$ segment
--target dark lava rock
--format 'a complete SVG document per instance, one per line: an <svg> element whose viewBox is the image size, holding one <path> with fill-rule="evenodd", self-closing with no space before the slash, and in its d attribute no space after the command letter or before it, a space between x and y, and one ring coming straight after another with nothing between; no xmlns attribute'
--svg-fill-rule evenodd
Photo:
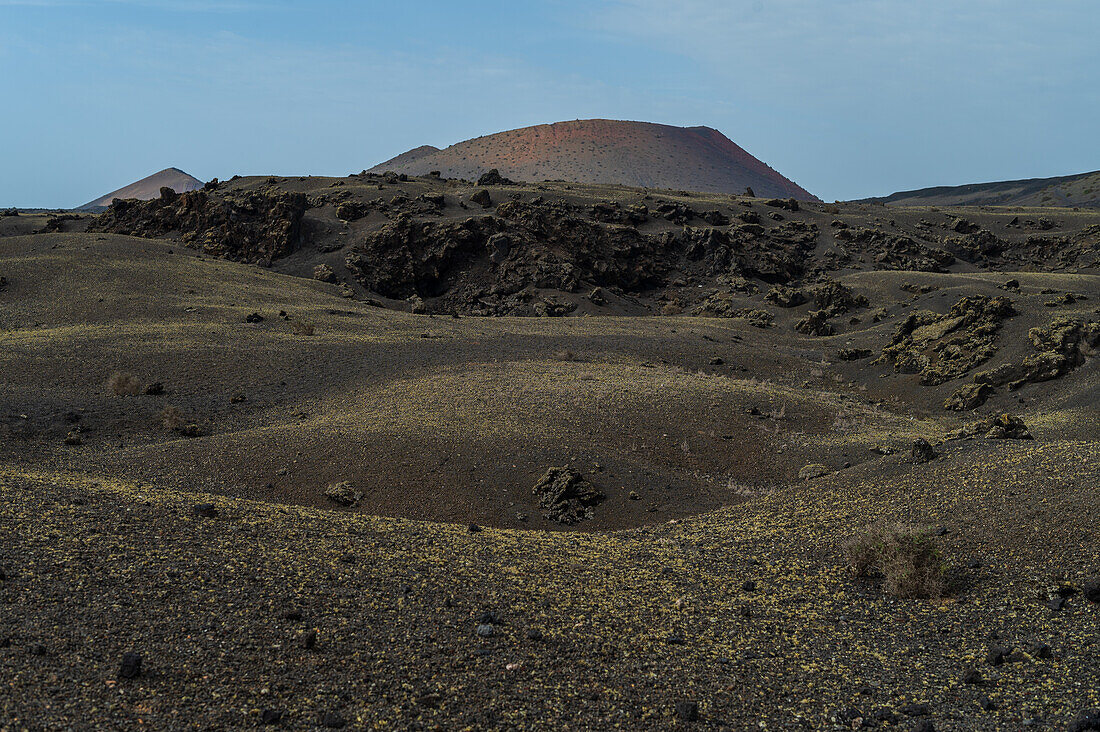
<svg viewBox="0 0 1100 732"><path fill-rule="evenodd" d="M477 626L476 633L479 637L487 638L495 635L495 627L490 623L482 623Z"/></svg>
<svg viewBox="0 0 1100 732"><path fill-rule="evenodd" d="M534 641L542 641L544 637L542 631L533 628L527 630L526 635L527 639Z"/></svg>
<svg viewBox="0 0 1100 732"><path fill-rule="evenodd" d="M533 488L532 492L538 496L540 505L547 510L546 518L560 523L570 525L592 517L594 507L604 499L604 494L570 467L555 467L549 469Z"/></svg>
<svg viewBox="0 0 1100 732"><path fill-rule="evenodd" d="M742 586L742 590L746 592L754 592L757 588L757 582L750 580L744 582Z"/></svg>
<svg viewBox="0 0 1100 732"><path fill-rule="evenodd" d="M482 529L479 525L471 523L468 527L468 533L478 533L482 531Z"/></svg>
<svg viewBox="0 0 1100 732"><path fill-rule="evenodd" d="M965 671L962 676L961 679L964 684L977 685L981 685L984 681L984 680L981 674L977 669L972 668Z"/></svg>
<svg viewBox="0 0 1100 732"><path fill-rule="evenodd" d="M180 232L184 245L214 256L222 256L244 261L266 261L290 254L298 248L302 240L302 216L310 204L304 193L277 193L245 192L225 193L197 190L147 201L116 199L106 211L91 222L89 230L143 237L159 237L171 232Z"/></svg>
<svg viewBox="0 0 1100 732"><path fill-rule="evenodd" d="M699 718L699 711L697 702L687 701L681 701L676 703L675 708L675 716L681 720L686 721L697 721Z"/></svg>
<svg viewBox="0 0 1100 732"><path fill-rule="evenodd" d="M837 355L840 360L845 361L855 361L870 357L873 353L870 349L862 348L844 348L839 350Z"/></svg>
<svg viewBox="0 0 1100 732"><path fill-rule="evenodd" d="M834 335L836 332L835 326L828 322L829 313L824 310L812 311L806 316L796 322L794 329L799 332L808 335L824 337Z"/></svg>
<svg viewBox="0 0 1100 732"><path fill-rule="evenodd" d="M315 649L317 645L318 635L317 631L315 629L311 629L303 636L303 647L309 650Z"/></svg>
<svg viewBox="0 0 1100 732"><path fill-rule="evenodd" d="M142 671L142 656L133 652L128 652L123 655L118 673L118 677L124 679L134 679L141 675Z"/></svg>
<svg viewBox="0 0 1100 732"><path fill-rule="evenodd" d="M922 720L914 725L913 732L935 732L935 724L930 720Z"/></svg>
<svg viewBox="0 0 1100 732"><path fill-rule="evenodd" d="M1045 644L1035 644L1030 651L1031 655L1036 658L1046 660L1053 658L1053 653L1051 647Z"/></svg>
<svg viewBox="0 0 1100 732"><path fill-rule="evenodd" d="M342 728L346 726L347 722L338 712L330 711L323 714L321 720L321 726L328 728Z"/></svg>
<svg viewBox="0 0 1100 732"><path fill-rule="evenodd" d="M927 716L931 711L930 705L923 703L909 703L899 708L899 711L903 714L910 717Z"/></svg>
<svg viewBox="0 0 1100 732"><path fill-rule="evenodd" d="M283 619L294 622L301 622L304 616L302 612L298 610L292 610L290 611L286 611L282 616Z"/></svg>
<svg viewBox="0 0 1100 732"><path fill-rule="evenodd" d="M938 456L931 444L922 438L918 438L912 445L910 458L913 463L924 463L935 459Z"/></svg>
<svg viewBox="0 0 1100 732"><path fill-rule="evenodd" d="M1095 603L1100 603L1100 578L1087 581L1083 584L1082 589L1084 597L1089 601Z"/></svg>
<svg viewBox="0 0 1100 732"><path fill-rule="evenodd" d="M515 182L501 175L497 169L492 169L478 178L477 185L482 186L494 186L515 185Z"/></svg>
<svg viewBox="0 0 1100 732"><path fill-rule="evenodd" d="M214 518L218 516L218 512L214 504L204 503L202 504L197 504L193 507L193 511L196 516L204 518Z"/></svg>
<svg viewBox="0 0 1100 732"><path fill-rule="evenodd" d="M1061 611L1065 606L1066 602L1066 598L1061 596L1057 596L1048 601L1048 607L1053 611Z"/></svg>
<svg viewBox="0 0 1100 732"><path fill-rule="evenodd" d="M485 208L492 206L492 200L488 191L484 189L481 189L474 193L471 199L472 202L480 205Z"/></svg>
<svg viewBox="0 0 1100 732"><path fill-rule="evenodd" d="M264 321L264 317L260 313L254 312L246 316L245 321L247 323L259 323Z"/></svg>
<svg viewBox="0 0 1100 732"><path fill-rule="evenodd" d="M157 396L165 394L165 388L162 382L157 381L150 384L145 388L144 392L146 395Z"/></svg>
<svg viewBox="0 0 1100 732"><path fill-rule="evenodd" d="M987 657L987 663L994 666L1003 664L1011 652L1011 649L1001 646L995 646L989 650Z"/></svg>
<svg viewBox="0 0 1100 732"><path fill-rule="evenodd" d="M994 416L972 423L949 434L947 439L959 439L979 437L984 437L988 439L1017 439L1030 440L1034 438L1022 419L1016 416L1005 413L998 416Z"/></svg>
<svg viewBox="0 0 1100 732"><path fill-rule="evenodd" d="M277 725L281 723L283 716L285 712L282 710L266 709L261 712L261 724L266 725Z"/></svg>
<svg viewBox="0 0 1100 732"><path fill-rule="evenodd" d="M978 699L978 706L985 711L993 711L997 709L996 703L986 696L983 696Z"/></svg>
<svg viewBox="0 0 1100 732"><path fill-rule="evenodd" d="M804 293L800 290L790 287L778 286L771 289L765 296L765 300L780 307L787 308L796 307L805 303L807 299Z"/></svg>

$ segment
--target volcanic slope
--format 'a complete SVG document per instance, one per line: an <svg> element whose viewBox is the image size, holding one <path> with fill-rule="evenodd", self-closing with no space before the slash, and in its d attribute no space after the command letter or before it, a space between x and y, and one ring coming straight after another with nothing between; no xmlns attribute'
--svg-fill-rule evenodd
<svg viewBox="0 0 1100 732"><path fill-rule="evenodd" d="M203 182L179 169L172 167L160 171L98 198L76 209L82 211L99 211L105 209L115 199L131 199L148 200L159 196L161 188L166 187L171 189L178 193L199 189L203 186Z"/></svg>
<svg viewBox="0 0 1100 732"><path fill-rule="evenodd" d="M897 206L1031 206L1100 208L1100 170L1076 175L1048 178L1030 179L950 186L942 186L895 193L885 197L865 199L869 202L877 202Z"/></svg>
<svg viewBox="0 0 1100 732"><path fill-rule="evenodd" d="M0 604L19 610L0 614L0 727L240 728L281 717L283 727L485 729L849 728L867 723L941 729L1061 729L1100 700L1092 679L1100 672L1097 566L1100 304L1100 214L1051 209L942 211L825 204L569 184L476 187L456 181L359 175L346 178L241 178L189 193L117 204L62 231L27 233L44 215L0 234ZM893 597L877 577L855 577L846 544L870 525L920 527L947 569L945 590L925 599ZM571 470L554 507L534 488L551 467ZM126 652L142 655L141 673L119 676Z"/></svg>
<svg viewBox="0 0 1100 732"><path fill-rule="evenodd" d="M595 119L558 122L502 132L461 142L439 151L425 145L373 167L370 172L392 171L412 175L424 175L437 170L443 177L475 180L494 168L507 178L525 181L560 180L583 183L609 183L663 189L742 193L749 187L759 196L792 197L801 200L818 200L813 195L757 159L716 130L705 127L680 127L642 122Z"/></svg>

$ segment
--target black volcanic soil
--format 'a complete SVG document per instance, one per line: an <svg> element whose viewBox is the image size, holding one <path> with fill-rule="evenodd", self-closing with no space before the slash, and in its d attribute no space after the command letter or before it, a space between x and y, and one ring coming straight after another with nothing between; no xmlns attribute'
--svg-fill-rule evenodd
<svg viewBox="0 0 1100 732"><path fill-rule="evenodd" d="M242 178L75 221L42 215L0 218L0 607L0 728L236 728L259 725L264 711L283 711L282 727L304 730L343 720L347 728L458 729L753 728L1064 729L1097 698L1097 562L1100 303L1100 215L1062 209L891 209L565 184L489 185L487 206L472 200L483 188L455 181L358 175L343 179ZM943 597L901 600L852 572L843 546L869 525L896 521L928 528L949 572ZM550 467L571 468L602 494L587 519L562 525L531 490ZM998 415L1019 415L1034 440L993 439ZM118 678L124 652L142 655L141 675ZM909 459L914 440L926 438L937 455L928 463ZM343 481L357 503L338 505L325 492ZM991 420L973 439L949 439L979 419Z"/></svg>

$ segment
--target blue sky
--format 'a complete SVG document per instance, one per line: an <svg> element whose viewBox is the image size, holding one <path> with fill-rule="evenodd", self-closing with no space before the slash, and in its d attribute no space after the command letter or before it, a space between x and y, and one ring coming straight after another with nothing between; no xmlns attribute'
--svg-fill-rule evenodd
<svg viewBox="0 0 1100 732"><path fill-rule="evenodd" d="M443 146L474 136L537 123L599 117L715 127L759 158L826 200L854 198L931 185L1068 174L1100 169L1100 4L1094 0L592 0L414 0L281 2L277 0L0 0L0 205L75 206L169 165L204 179L242 174L349 174L423 143Z"/></svg>

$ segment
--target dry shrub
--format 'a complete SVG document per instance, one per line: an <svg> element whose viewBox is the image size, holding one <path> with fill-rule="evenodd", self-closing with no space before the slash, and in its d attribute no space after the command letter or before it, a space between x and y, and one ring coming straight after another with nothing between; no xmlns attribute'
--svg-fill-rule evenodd
<svg viewBox="0 0 1100 732"><path fill-rule="evenodd" d="M851 566L857 576L881 576L887 591L898 598L929 598L942 597L945 591L945 566L941 556L927 533L901 524L873 525L846 546Z"/></svg>
<svg viewBox="0 0 1100 732"><path fill-rule="evenodd" d="M563 350L555 353L554 356L555 360L570 362L576 362L581 360L575 353L569 350Z"/></svg>
<svg viewBox="0 0 1100 732"><path fill-rule="evenodd" d="M184 423L184 419L181 411L174 406L168 405L160 412L160 417L162 424L166 429L173 430L178 430Z"/></svg>
<svg viewBox="0 0 1100 732"><path fill-rule="evenodd" d="M107 384L109 389L113 394L121 396L132 396L140 394L143 389L142 383L133 375L129 373L119 372L115 372L109 379Z"/></svg>
<svg viewBox="0 0 1100 732"><path fill-rule="evenodd" d="M314 335L315 327L313 323L308 321L292 321L292 327L295 334L302 336L310 336Z"/></svg>

